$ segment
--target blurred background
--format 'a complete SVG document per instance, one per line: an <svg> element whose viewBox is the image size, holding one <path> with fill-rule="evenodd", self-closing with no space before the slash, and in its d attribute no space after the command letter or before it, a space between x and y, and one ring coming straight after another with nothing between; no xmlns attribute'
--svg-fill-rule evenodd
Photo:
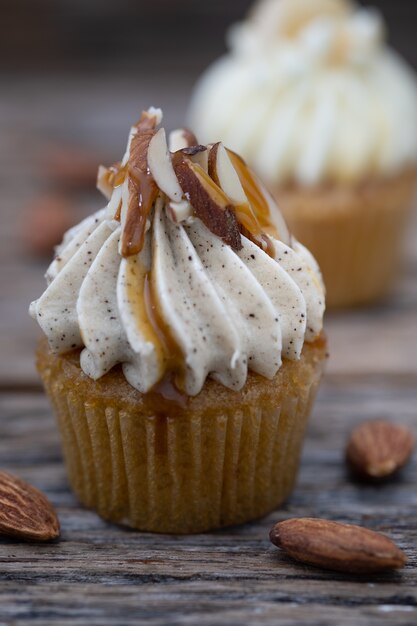
<svg viewBox="0 0 417 626"><path fill-rule="evenodd" d="M2 33L0 48L2 69L9 71L77 71L103 71L110 74L132 72L140 78L151 71L178 70L196 74L225 49L224 36L225 30L232 22L241 19L251 5L251 0L212 0L205 2L194 0L88 0L2 0ZM389 25L391 43L413 63L417 60L415 41L415 21L417 10L415 0L375 0L361 3L378 7L383 13Z"/></svg>
<svg viewBox="0 0 417 626"><path fill-rule="evenodd" d="M251 4L250 0L151 0L0 0L1 16L0 59L0 170L1 198L0 287L1 291L0 338L6 358L0 359L0 384L11 387L16 384L38 385L32 359L37 330L27 313L28 302L40 295L44 287L43 273L55 239L70 225L102 204L99 193L94 190L96 168L99 162L110 163L118 159L123 152L129 126L143 108L153 105L163 107L167 129L182 125L192 86L202 70L225 50L225 33L230 24L242 18ZM335 354L331 368L358 371L358 345L369 339L363 317L369 315L378 340L378 328L383 329L384 340L392 355L393 368L401 368L405 360L414 358L416 373L417 363L409 333L402 332L404 316L415 315L415 309L399 306L388 327L384 311L353 313L347 322L343 316L333 316L329 326ZM415 42L416 0L374 0L362 3L378 7L383 13L389 26L389 42L412 64L417 67L417 47ZM371 357L376 368L375 354L361 352L361 367ZM339 358L338 343L343 344L345 348ZM409 296L404 288L401 303ZM411 256L416 245L410 241Z"/></svg>

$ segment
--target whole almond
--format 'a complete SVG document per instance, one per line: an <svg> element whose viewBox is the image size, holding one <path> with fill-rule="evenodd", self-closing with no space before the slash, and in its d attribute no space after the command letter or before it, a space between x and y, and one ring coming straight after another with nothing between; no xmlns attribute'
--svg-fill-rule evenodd
<svg viewBox="0 0 417 626"><path fill-rule="evenodd" d="M406 563L406 558L403 552L386 536L363 527L326 520L313 518L299 518L282 521L273 526L270 532L270 540L297 561L331 570L360 574L377 572L389 569L400 568Z"/></svg>
<svg viewBox="0 0 417 626"><path fill-rule="evenodd" d="M360 478L372 480L383 480L390 477L406 464L412 453L414 446L414 437L410 429L405 426L392 423L382 420L375 420L364 423L352 431L346 450L346 459L353 472Z"/></svg>
<svg viewBox="0 0 417 626"><path fill-rule="evenodd" d="M56 514L50 502L42 492L9 473L0 472L0 534L18 537L25 540L46 541L58 538L60 531L60 525Z"/></svg>

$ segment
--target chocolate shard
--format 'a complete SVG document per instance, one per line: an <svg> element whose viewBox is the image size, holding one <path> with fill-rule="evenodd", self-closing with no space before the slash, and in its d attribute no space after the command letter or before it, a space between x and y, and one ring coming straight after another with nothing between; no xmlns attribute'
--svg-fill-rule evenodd
<svg viewBox="0 0 417 626"><path fill-rule="evenodd" d="M189 160L182 152L179 151L173 154L172 163L180 185L184 194L190 202L196 214L212 232L235 250L240 250L242 245L240 232L233 205L224 193L200 166Z"/></svg>

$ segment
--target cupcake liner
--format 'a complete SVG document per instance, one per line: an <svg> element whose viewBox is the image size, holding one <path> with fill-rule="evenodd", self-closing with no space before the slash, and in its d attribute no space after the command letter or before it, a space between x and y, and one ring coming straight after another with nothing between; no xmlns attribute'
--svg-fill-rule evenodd
<svg viewBox="0 0 417 626"><path fill-rule="evenodd" d="M280 203L290 228L295 235L315 256L320 266L326 287L326 302L328 307L339 307L359 304L380 299L390 291L398 274L404 232L412 204L416 176L415 172L408 172L399 177L351 189L291 190L276 190L275 194Z"/></svg>
<svg viewBox="0 0 417 626"><path fill-rule="evenodd" d="M247 521L261 516L272 510L287 497L295 480L307 419L321 375L323 359L314 357L306 368L309 376L301 381L294 373L294 362L289 365L290 373L280 389L276 389L271 402L250 402L222 403L221 410L213 412L213 406L190 413L170 415L165 411L147 415L136 403L119 403L90 395L95 382L88 380L68 391L68 374L56 369L40 370L57 415L70 482L79 499L106 519L146 531L180 533L198 532ZM50 361L63 358L49 355Z"/></svg>

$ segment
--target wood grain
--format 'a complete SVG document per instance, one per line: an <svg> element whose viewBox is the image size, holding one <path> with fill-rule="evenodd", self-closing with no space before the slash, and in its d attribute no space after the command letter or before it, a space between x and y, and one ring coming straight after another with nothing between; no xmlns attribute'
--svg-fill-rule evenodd
<svg viewBox="0 0 417 626"><path fill-rule="evenodd" d="M417 618L417 460L413 461L396 482L382 487L361 487L348 480L343 461L343 448L348 432L360 420L384 415L416 427L417 389L408 383L389 383L384 378L368 381L327 382L322 389L310 426L297 488L289 501L282 509L255 523L202 535L180 537L138 533L105 523L93 513L80 507L68 488L60 454L58 436L46 400L42 394L0 394L0 457L2 466L44 490L57 508L62 526L62 541L47 545L24 544L5 539L0 540L0 623L35 624L153 624L157 625L176 624L309 624L368 624L414 624ZM269 543L268 532L274 522L288 517L312 515L363 525L389 534L408 555L409 563L401 573L361 578L328 572L295 564Z"/></svg>

